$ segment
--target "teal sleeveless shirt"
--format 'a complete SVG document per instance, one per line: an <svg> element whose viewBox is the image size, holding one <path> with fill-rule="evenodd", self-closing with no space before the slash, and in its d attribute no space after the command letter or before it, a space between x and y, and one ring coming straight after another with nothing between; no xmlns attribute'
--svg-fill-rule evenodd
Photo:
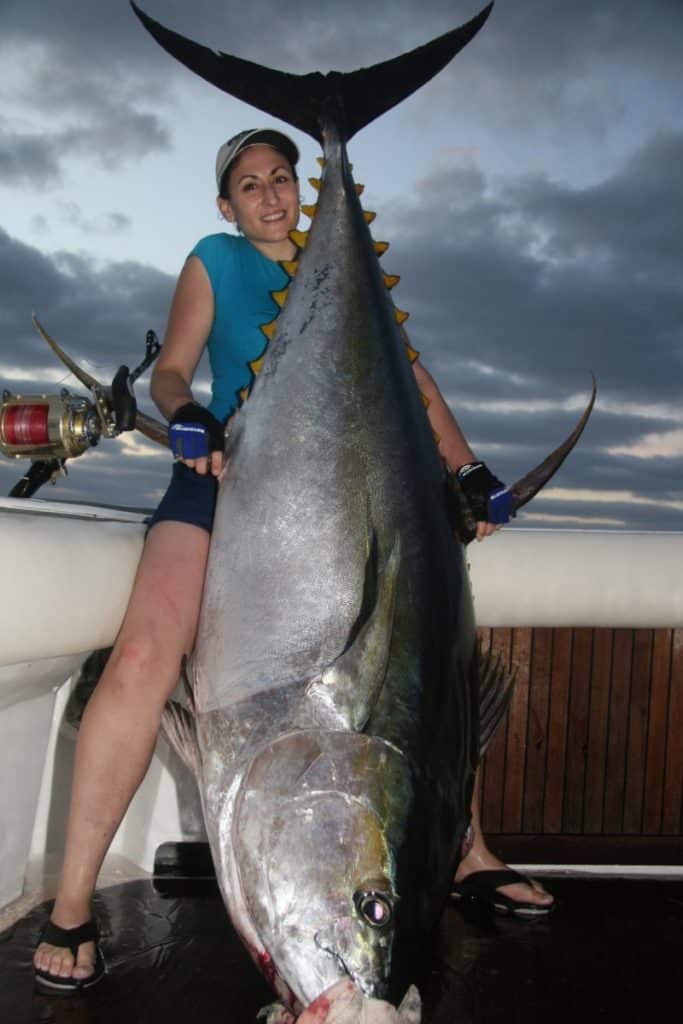
<svg viewBox="0 0 683 1024"><path fill-rule="evenodd" d="M212 375L212 399L208 409L220 420L225 420L240 404L239 392L253 383L253 374L248 364L261 356L268 342L260 327L272 321L280 310L270 292L286 288L290 279L280 265L264 256L246 238L220 233L201 238L190 254L199 258L207 272L214 295L214 320L207 344Z"/></svg>

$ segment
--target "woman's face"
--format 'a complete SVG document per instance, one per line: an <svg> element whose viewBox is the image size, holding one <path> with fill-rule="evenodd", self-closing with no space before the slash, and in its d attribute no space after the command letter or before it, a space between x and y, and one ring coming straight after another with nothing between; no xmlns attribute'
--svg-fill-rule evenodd
<svg viewBox="0 0 683 1024"><path fill-rule="evenodd" d="M290 231L297 226L299 215L299 190L291 166L285 156L272 147L265 145L256 145L246 149L237 159L230 170L228 182L229 200L219 196L217 202L222 214L228 221L236 223L246 237L254 244L267 246L287 240Z"/></svg>

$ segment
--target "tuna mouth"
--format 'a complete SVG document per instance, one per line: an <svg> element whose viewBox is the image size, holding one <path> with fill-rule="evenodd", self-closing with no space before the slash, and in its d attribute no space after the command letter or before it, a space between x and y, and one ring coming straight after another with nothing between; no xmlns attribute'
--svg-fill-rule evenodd
<svg viewBox="0 0 683 1024"><path fill-rule="evenodd" d="M351 980L358 989L365 997L379 999L385 998L388 990L388 986L385 980L370 980L349 967L343 956L337 948L332 948L319 932L315 937L315 944L335 960L340 970L340 980L345 977Z"/></svg>
<svg viewBox="0 0 683 1024"><path fill-rule="evenodd" d="M344 975L350 979L362 994L365 997L369 999L382 999L386 998L388 991L388 985L382 981L370 981L349 969L341 956L334 954L338 963L344 972Z"/></svg>

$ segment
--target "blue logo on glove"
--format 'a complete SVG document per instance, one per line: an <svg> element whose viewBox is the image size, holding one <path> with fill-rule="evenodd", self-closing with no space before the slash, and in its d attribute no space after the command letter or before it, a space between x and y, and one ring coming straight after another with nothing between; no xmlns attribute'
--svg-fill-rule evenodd
<svg viewBox="0 0 683 1024"><path fill-rule="evenodd" d="M196 459L209 456L208 432L205 428L195 423L181 423L172 424L169 428L169 438L171 449L176 460Z"/></svg>
<svg viewBox="0 0 683 1024"><path fill-rule="evenodd" d="M512 513L513 497L509 488L505 487L493 491L489 496L487 507L487 521L493 524L500 525L509 522Z"/></svg>

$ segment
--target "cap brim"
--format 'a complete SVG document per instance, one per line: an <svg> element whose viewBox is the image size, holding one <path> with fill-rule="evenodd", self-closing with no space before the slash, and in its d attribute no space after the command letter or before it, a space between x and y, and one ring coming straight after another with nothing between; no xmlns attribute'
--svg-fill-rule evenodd
<svg viewBox="0 0 683 1024"><path fill-rule="evenodd" d="M299 151L295 143L286 135L273 129L256 129L243 135L232 149L228 150L216 168L216 180L219 191L226 172L242 152L255 145L268 145L282 153L294 168L299 160Z"/></svg>

